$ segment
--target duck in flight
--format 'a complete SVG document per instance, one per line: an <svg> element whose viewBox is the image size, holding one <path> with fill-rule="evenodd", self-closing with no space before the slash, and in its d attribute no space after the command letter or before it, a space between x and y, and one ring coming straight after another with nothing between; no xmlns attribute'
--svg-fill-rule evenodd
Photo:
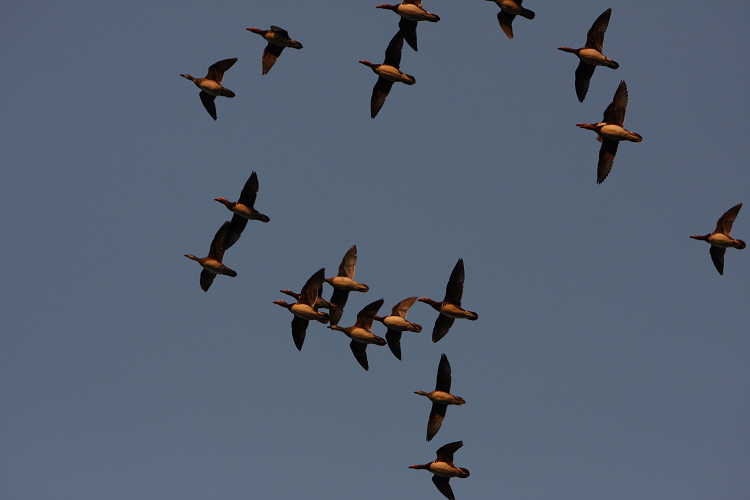
<svg viewBox="0 0 750 500"><path fill-rule="evenodd" d="M724 264L724 256L727 248L735 248L739 250L746 248L746 243L742 240L732 238L731 235L733 224L742 206L741 202L725 212L718 220L716 228L712 233L705 235L696 235L690 236L690 238L705 241L711 244L710 249L709 248L712 261L719 274L723 276Z"/></svg>
<svg viewBox="0 0 750 500"><path fill-rule="evenodd" d="M477 313L463 309L461 306L463 292L464 276L464 264L462 259L459 259L450 276L446 289L444 300L440 302L435 301L426 297L420 298L419 301L426 303L432 307L440 313L437 318L434 327L432 337L433 342L437 342L446 335L456 319L466 319L474 321L478 319Z"/></svg>
<svg viewBox="0 0 750 500"><path fill-rule="evenodd" d="M254 27L245 29L263 37L268 43L264 50L262 58L262 75L267 74L273 66L285 47L297 49L303 49L302 44L290 38L287 31L276 26L271 26L270 30L262 30Z"/></svg>
<svg viewBox="0 0 750 500"><path fill-rule="evenodd" d="M465 404L465 399L450 394L451 382L451 367L446 355L442 354L439 364L436 383L435 390L429 392L419 391L415 391L415 394L425 396L432 401L432 408L429 416L427 430L427 441L431 440L439 430L445 417L446 411L448 405L461 405Z"/></svg>
<svg viewBox="0 0 750 500"><path fill-rule="evenodd" d="M248 220L259 220L263 222L269 222L270 218L256 210L254 206L259 186L257 175L254 170L242 190L238 202L230 202L222 197L214 199L223 204L234 214L232 218L226 234L224 245L225 250L229 248L238 240L245 228Z"/></svg>
<svg viewBox="0 0 750 500"><path fill-rule="evenodd" d="M612 69L619 69L619 64L611 59L603 55L602 51L605 33L607 29L611 13L611 8L609 8L597 18L588 32L586 42L583 48L575 49L568 47L559 47L558 50L576 54L580 61L575 73L575 89L579 102L583 102L588 91L591 77L593 76L596 66L605 66Z"/></svg>
<svg viewBox="0 0 750 500"><path fill-rule="evenodd" d="M400 30L391 40L385 52L385 59L383 64L375 64L367 60L361 60L360 63L369 67L379 76L373 89L371 100L371 118L375 118L382 107L391 89L394 82L400 82L409 85L415 85L415 77L404 73L399 70L401 58L404 37Z"/></svg>
<svg viewBox="0 0 750 500"><path fill-rule="evenodd" d="M428 12L422 8L422 0L405 0L400 4L396 5L386 4L377 5L375 8L392 10L400 16L399 27L407 43L413 50L417 51L417 26L419 21L426 21L435 23L441 20L438 15Z"/></svg>
<svg viewBox="0 0 750 500"><path fill-rule="evenodd" d="M455 467L453 460L454 453L463 446L463 441L457 441L445 445L438 449L435 460L426 464L409 466L409 468L427 470L433 473L432 481L441 493L450 500L456 500L449 482L451 477L466 478L470 476L468 469Z"/></svg>
<svg viewBox="0 0 750 500"><path fill-rule="evenodd" d="M219 61L210 66L206 77L202 78L195 78L188 74L179 75L194 82L197 87L201 90L199 96L204 107L212 118L216 121L217 117L215 103L215 97L220 96L231 98L235 97L234 92L222 86L223 77L225 72L231 68L234 63L239 59L232 58Z"/></svg>
<svg viewBox="0 0 750 500"><path fill-rule="evenodd" d="M209 289L217 274L226 275L232 277L236 277L237 273L231 269L225 266L222 262L225 250L224 245L225 236L229 228L230 222L226 221L217 232L214 237L211 244L208 256L203 258L199 258L192 254L186 254L185 256L198 262L203 268L200 277L200 284L201 288L205 293Z"/></svg>

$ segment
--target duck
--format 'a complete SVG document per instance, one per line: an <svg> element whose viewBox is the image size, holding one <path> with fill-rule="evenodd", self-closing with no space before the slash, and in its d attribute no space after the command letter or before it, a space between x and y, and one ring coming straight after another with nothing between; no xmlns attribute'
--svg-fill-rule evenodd
<svg viewBox="0 0 750 500"><path fill-rule="evenodd" d="M215 201L222 203L234 214L232 218L226 235L226 239L224 243L224 248L228 249L238 240L246 226L248 220L259 220L263 222L269 222L270 218L256 210L254 206L259 186L257 175L255 171L253 171L242 190L238 202L230 202L223 197L215 198Z"/></svg>
<svg viewBox="0 0 750 500"><path fill-rule="evenodd" d="M734 248L741 250L746 248L746 243L742 240L732 238L731 235L733 224L742 206L741 202L728 210L718 219L716 228L712 233L705 235L694 235L689 237L694 239L705 241L711 244L709 249L712 261L719 274L723 276L724 264L724 256L727 248Z"/></svg>
<svg viewBox="0 0 750 500"><path fill-rule="evenodd" d="M587 33L587 39L584 47L578 49L574 49L570 47L559 47L558 50L576 54L580 61L575 73L575 89L579 102L583 102L588 91L591 77L594 73L596 66L604 66L615 70L619 68L619 64L611 59L603 55L602 50L605 35L611 15L611 8L607 8L595 21Z"/></svg>
<svg viewBox="0 0 750 500"><path fill-rule="evenodd" d="M313 309L331 309L336 307L328 301L324 299L319 295L318 295L313 305ZM301 294L292 291L287 289L284 289L279 292L293 297L297 300L299 300ZM322 287L319 288L319 294L322 290Z"/></svg>
<svg viewBox="0 0 750 500"><path fill-rule="evenodd" d="M415 394L425 396L432 401L432 408L429 416L427 430L427 441L431 440L439 430L445 417L447 405L461 405L465 404L465 399L450 394L451 382L451 367L446 355L442 353L438 368L436 385L434 391L427 392L421 391L415 391Z"/></svg>
<svg viewBox="0 0 750 500"><path fill-rule="evenodd" d="M223 264L222 261L225 250L223 243L230 224L227 220L220 228L215 235L211 244L208 256L203 258L199 258L192 254L186 254L185 256L198 262L203 268L200 277L200 286L203 291L207 292L214 280L217 274L226 275L232 277L236 277L237 273Z"/></svg>
<svg viewBox="0 0 750 500"><path fill-rule="evenodd" d="M451 477L466 478L470 476L468 469L455 467L453 460L453 454L463 446L463 441L456 441L445 445L439 448L436 453L436 459L429 463L421 465L413 465L408 467L414 469L421 469L428 470L434 474L432 480L436 487L444 496L450 500L456 500L449 482Z"/></svg>
<svg viewBox="0 0 750 500"><path fill-rule="evenodd" d="M202 78L195 78L188 74L179 75L194 82L197 87L201 90L199 96L204 107L213 119L217 121L217 116L215 104L215 97L220 96L231 98L235 97L235 93L228 89L222 86L224 73L230 69L239 58L231 58L216 62L209 67L206 77Z"/></svg>
<svg viewBox="0 0 750 500"><path fill-rule="evenodd" d="M376 315L373 319L384 324L388 329L386 333L386 338L387 344L391 351L397 359L401 360L401 349L400 344L401 336L403 331L422 332L422 326L418 324L410 322L406 320L408 309L417 301L417 296L404 299L395 305L390 316L381 317Z"/></svg>
<svg viewBox="0 0 750 500"><path fill-rule="evenodd" d="M373 319L384 302L383 298L366 305L357 315L356 323L352 326L344 328L334 324L327 326L330 329L343 332L351 339L350 346L352 352L355 358L364 369L368 372L369 366L366 351L367 344L374 344L380 346L386 345L386 341L382 338L375 335L370 331L373 323Z"/></svg>
<svg viewBox="0 0 750 500"><path fill-rule="evenodd" d="M386 98L389 93L394 82L400 82L409 85L414 85L416 81L413 76L403 73L399 69L403 44L404 36L400 30L390 41L385 53L385 59L383 64L375 64L367 60L360 60L359 63L368 66L378 75L378 79L373 89L371 100L371 118L375 118L384 104Z"/></svg>
<svg viewBox="0 0 750 500"><path fill-rule="evenodd" d="M446 335L456 319L467 319L473 321L478 319L477 313L463 309L461 306L463 292L464 276L465 276L463 259L459 258L450 276L446 289L445 297L442 302L438 302L426 297L420 298L419 301L428 304L440 313L435 323L432 336L432 340L435 344Z"/></svg>
<svg viewBox="0 0 750 500"><path fill-rule="evenodd" d="M422 0L405 0L400 4L396 5L386 4L377 5L376 8L392 10L400 16L399 27L407 43L414 51L418 51L417 44L417 26L419 21L426 21L435 23L441 20L438 15L428 12L422 8Z"/></svg>
<svg viewBox="0 0 750 500"><path fill-rule="evenodd" d="M341 262L337 276L325 279L325 281L334 288L330 301L335 307L330 310L330 323L335 326L340 319L347 301L349 292L354 291L365 293L369 290L369 286L354 281L355 268L357 257L357 248L354 244L346 253Z"/></svg>
<svg viewBox="0 0 750 500"><path fill-rule="evenodd" d="M328 322L328 314L318 311L314 306L324 279L325 268L321 268L309 278L303 287L296 304L289 304L282 300L274 301L274 303L287 309L294 315L291 323L293 342L300 352L304 342L309 321L314 320L324 324Z"/></svg>
<svg viewBox="0 0 750 500"><path fill-rule="evenodd" d="M256 28L247 28L245 29L263 37L268 43L264 50L262 58L262 75L267 74L273 66L285 47L297 49L303 49L302 44L290 38L287 31L279 27L273 25L267 30L263 30Z"/></svg>
<svg viewBox="0 0 750 500"><path fill-rule="evenodd" d="M617 150L619 142L625 140L633 142L642 142L642 136L623 128L628 100L628 93L625 81L621 81L615 93L613 100L605 110L602 122L594 124L578 123L578 127L595 131L598 135L597 140L602 143L600 150L597 171L597 183L601 184L610 173Z"/></svg>
<svg viewBox="0 0 750 500"><path fill-rule="evenodd" d="M501 10L497 15L500 26L509 39L513 39L513 34L512 23L515 17L519 15L530 20L535 18L535 13L532 11L521 6L523 0L487 0L490 1L494 1Z"/></svg>

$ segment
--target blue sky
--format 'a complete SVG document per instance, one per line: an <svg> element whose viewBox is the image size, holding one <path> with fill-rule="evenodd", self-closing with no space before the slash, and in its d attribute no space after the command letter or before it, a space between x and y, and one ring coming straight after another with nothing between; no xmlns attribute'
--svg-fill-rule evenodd
<svg viewBox="0 0 750 500"><path fill-rule="evenodd" d="M357 60L381 62L399 17L365 2L270 2L151 2L125 7L92 2L29 2L5 6L0 24L5 72L0 139L4 161L2 191L3 308L0 323L0 488L8 499L441 498L426 472L406 468L430 460L442 444L463 439L454 461L472 476L451 481L457 499L745 498L750 490L750 338L747 331L750 253L728 249L724 277L714 271L706 244L687 237L712 232L721 213L748 198L748 86L749 6L744 2L627 2L524 2L537 18L515 20L513 41L501 33L493 2L428 2L424 8L442 17L438 24L420 23L418 54L404 46L401 69L417 78L414 86L395 84L376 120L370 119L369 102L376 76ZM409 295L438 299L459 256L467 266L463 306L480 314L477 322L459 321L438 345L429 341L436 314L427 304L415 303L408 318L424 326L422 334L404 334L400 362L384 347L368 347L369 373L356 364L344 334L311 324L301 353L293 346L288 312L273 304L282 288L298 289L321 266L332 277L348 247L358 245L357 280L370 285L368 294L351 294L341 324L351 325L359 308L382 297L385 311ZM253 169L261 182L256 207L272 219L267 225L253 221L223 259L239 276L217 278L207 294L199 288L200 267L182 255L205 256L215 231L232 215L213 198L235 199ZM596 135L574 125L599 121L620 80L626 80L630 96L625 127L644 136L642 144L622 143L608 179L596 185ZM578 59L555 48L582 46L591 23L608 7L613 8L603 52L620 64L619 70L597 69L584 104L577 101L572 81ZM452 364L454 392L468 403L449 408L442 429L430 443L424 441L430 403L412 391L433 389L441 352ZM236 98L217 98L217 122L202 109L197 88L179 73L204 76L208 65L231 56L240 58L223 79ZM262 39L245 28L283 26L305 48L285 51L268 75L261 76ZM750 239L750 207L738 215L732 236Z"/></svg>

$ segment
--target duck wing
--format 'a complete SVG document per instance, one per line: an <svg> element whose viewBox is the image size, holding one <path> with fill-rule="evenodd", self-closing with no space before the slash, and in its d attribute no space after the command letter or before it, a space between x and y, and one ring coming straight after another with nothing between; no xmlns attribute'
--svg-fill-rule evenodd
<svg viewBox="0 0 750 500"><path fill-rule="evenodd" d="M445 445L438 449L436 453L437 455L436 461L443 462L453 465L453 454L464 445L462 441L456 441Z"/></svg>
<svg viewBox="0 0 750 500"><path fill-rule="evenodd" d="M263 53L262 60L262 74L264 75L268 73L275 63L277 59L281 54L284 48L283 46L276 45L269 42L265 48Z"/></svg>
<svg viewBox="0 0 750 500"><path fill-rule="evenodd" d="M580 103L584 100L589 88L590 80L594 73L596 66L588 64L581 59L575 73L575 84L576 94Z"/></svg>
<svg viewBox="0 0 750 500"><path fill-rule="evenodd" d="M203 91L202 90L199 94L200 99L204 107L212 118L217 121L217 116L215 104L215 96L214 96Z"/></svg>
<svg viewBox="0 0 750 500"><path fill-rule="evenodd" d="M498 20L501 28L506 35L507 35L509 39L513 38L512 22L516 15L507 12L502 9L497 15Z"/></svg>
<svg viewBox="0 0 750 500"><path fill-rule="evenodd" d="M369 370L369 366L367 358L366 350L367 344L362 343L352 340L350 343L350 348L355 358L363 368L367 371Z"/></svg>
<svg viewBox="0 0 750 500"><path fill-rule="evenodd" d="M718 247L714 245L710 245L710 253L712 261L719 274L723 276L724 262L724 257L726 250L725 248Z"/></svg>
<svg viewBox="0 0 750 500"><path fill-rule="evenodd" d="M385 300L381 298L369 304L362 309L357 315L357 319L355 325L365 329L369 331L372 327L374 317Z"/></svg>
<svg viewBox="0 0 750 500"><path fill-rule="evenodd" d="M437 373L437 377L435 390L450 393L451 383L452 378L451 375L451 367L446 355L442 353Z"/></svg>
<svg viewBox="0 0 750 500"><path fill-rule="evenodd" d="M447 405L445 405L433 402L431 411L429 416L427 430L427 436L426 440L429 441L434 437L441 427L444 419L447 408Z"/></svg>
<svg viewBox="0 0 750 500"><path fill-rule="evenodd" d="M220 228L215 235L212 241L209 252L208 256L220 262L222 262L225 250L224 244L225 236L229 228L230 222L226 221Z"/></svg>
<svg viewBox="0 0 750 500"><path fill-rule="evenodd" d="M388 347L397 359L400 360L402 359L401 354L401 347L400 343L402 334L402 332L396 330L388 329L385 335Z"/></svg>
<svg viewBox="0 0 750 500"><path fill-rule="evenodd" d="M460 258L454 268L447 283L444 301L460 307L462 301L464 278L465 277L463 260Z"/></svg>
<svg viewBox="0 0 750 500"><path fill-rule="evenodd" d="M213 80L220 84L222 83L224 72L231 68L238 59L236 58L232 58L219 61L210 66L206 78L212 80Z"/></svg>
<svg viewBox="0 0 750 500"><path fill-rule="evenodd" d="M612 125L617 125L622 127L624 123L626 112L626 108L628 101L628 94L627 87L624 81L621 81L615 94L612 102L609 104L604 113L603 122Z"/></svg>
<svg viewBox="0 0 750 500"><path fill-rule="evenodd" d="M379 77L373 89L371 100L371 118L375 118L381 109L391 89L394 82L391 81L379 76Z"/></svg>
<svg viewBox="0 0 750 500"><path fill-rule="evenodd" d="M309 324L309 320L294 316L291 323L292 333L294 343L297 349L301 351L306 335L306 330Z"/></svg>
<svg viewBox="0 0 750 500"><path fill-rule="evenodd" d="M343 313L346 304L348 299L349 292L347 291L334 288L330 301L335 307L329 310L329 317L331 325L337 325Z"/></svg>
<svg viewBox="0 0 750 500"><path fill-rule="evenodd" d="M607 29L611 13L611 8L608 8L597 18L590 29L587 34L587 40L584 47L596 49L597 51L602 52L605 33Z"/></svg>
<svg viewBox="0 0 750 500"><path fill-rule="evenodd" d="M598 165L597 170L597 183L600 184L604 181L609 174L612 168L614 159L618 148L619 142L605 138L602 138L602 144L600 148Z"/></svg>
<svg viewBox="0 0 750 500"><path fill-rule="evenodd" d="M455 319L444 315L440 313L435 322L432 337L432 341L435 343L442 339L448 332L454 323Z"/></svg>
<svg viewBox="0 0 750 500"><path fill-rule="evenodd" d="M739 203L724 213L719 219L714 233L721 233L727 236L731 235L732 228L738 214L738 213L742 206L742 203Z"/></svg>
<svg viewBox="0 0 750 500"><path fill-rule="evenodd" d="M303 287L300 294L299 303L313 306L318 295L318 291L324 281L325 268L321 268L309 278Z"/></svg>
<svg viewBox="0 0 750 500"><path fill-rule="evenodd" d="M406 319L407 313L410 308L416 301L418 297L411 297L401 301L395 305L392 309L392 316L398 316L402 318Z"/></svg>
<svg viewBox="0 0 750 500"><path fill-rule="evenodd" d="M433 475L432 481L440 492L449 500L456 500L449 482L450 478Z"/></svg>
<svg viewBox="0 0 750 500"><path fill-rule="evenodd" d="M223 246L225 250L229 249L240 237L246 226L248 219L238 215L239 214L234 214L231 220L223 242Z"/></svg>
<svg viewBox="0 0 750 500"><path fill-rule="evenodd" d="M259 184L256 172L254 170L250 176L242 190L239 198L238 202L250 208L254 208L254 205L259 187Z"/></svg>
<svg viewBox="0 0 750 500"><path fill-rule="evenodd" d="M216 276L216 274L206 269L203 269L200 276L200 284L201 288L204 292L208 291Z"/></svg>
<svg viewBox="0 0 750 500"><path fill-rule="evenodd" d="M400 65L404 36L400 29L390 41L385 52L385 57L384 64L394 67L398 69Z"/></svg>
<svg viewBox="0 0 750 500"><path fill-rule="evenodd" d="M338 276L342 277L346 277L352 279L354 278L356 261L357 259L357 248L354 244L345 254L339 267L339 271Z"/></svg>
<svg viewBox="0 0 750 500"><path fill-rule="evenodd" d="M417 44L417 29L418 21L414 20L410 20L401 16L399 23L400 32L407 43L413 50L418 51Z"/></svg>

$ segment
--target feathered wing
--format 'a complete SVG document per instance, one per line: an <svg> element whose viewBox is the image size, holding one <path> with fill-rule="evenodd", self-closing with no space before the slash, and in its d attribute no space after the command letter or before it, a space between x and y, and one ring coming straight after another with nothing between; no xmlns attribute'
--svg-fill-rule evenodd
<svg viewBox="0 0 750 500"><path fill-rule="evenodd" d="M212 118L217 121L217 116L215 104L215 96L214 96L203 91L200 91L199 96L202 103L204 107Z"/></svg>
<svg viewBox="0 0 750 500"><path fill-rule="evenodd" d="M223 246L225 250L229 249L239 239L247 224L248 219L245 218L237 214L234 214L231 220L223 242Z"/></svg>
<svg viewBox="0 0 750 500"><path fill-rule="evenodd" d="M371 99L371 118L375 118L381 109L392 87L393 82L384 78L379 76L377 81L373 88L373 91Z"/></svg>
<svg viewBox="0 0 750 500"><path fill-rule="evenodd" d="M401 352L401 347L400 343L402 334L402 332L396 330L388 329L385 336L388 347L397 359L400 360L402 359Z"/></svg>
<svg viewBox="0 0 750 500"><path fill-rule="evenodd" d="M604 113L603 122L613 125L623 126L625 121L626 109L628 102L628 94L627 87L624 81L621 81L617 89L612 102L609 104Z"/></svg>
<svg viewBox="0 0 750 500"><path fill-rule="evenodd" d="M454 323L455 319L444 315L443 314L439 314L435 322L432 337L432 341L435 343L442 339L448 332Z"/></svg>
<svg viewBox="0 0 750 500"><path fill-rule="evenodd" d="M369 366L367 358L366 350L367 344L362 343L352 340L350 343L350 348L355 358L363 368L367 371L369 370Z"/></svg>
<svg viewBox="0 0 750 500"><path fill-rule="evenodd" d="M325 268L321 268L309 278L303 287L300 294L299 303L305 304L311 306L313 306L318 295L318 291L324 281Z"/></svg>
<svg viewBox="0 0 750 500"><path fill-rule="evenodd" d="M451 274L448 282L446 286L446 292L444 301L455 305L460 306L462 301L464 278L464 264L462 259L460 257Z"/></svg>
<svg viewBox="0 0 750 500"><path fill-rule="evenodd" d="M207 74L206 78L213 80L220 84L222 83L224 74L228 69L230 69L237 60L237 58L232 58L219 61L210 66Z"/></svg>
<svg viewBox="0 0 750 500"><path fill-rule="evenodd" d="M309 320L294 316L291 323L292 334L294 343L297 349L301 351L306 335L306 330L309 324Z"/></svg>
<svg viewBox="0 0 750 500"><path fill-rule="evenodd" d="M284 47L273 44L269 42L265 48L263 53L262 60L262 74L264 75L268 73L275 63L277 59L281 54L284 48Z"/></svg>
<svg viewBox="0 0 750 500"><path fill-rule="evenodd" d="M433 475L432 481L437 488L447 499L452 500L456 500L449 482L450 478Z"/></svg>
<svg viewBox="0 0 750 500"><path fill-rule="evenodd" d="M594 73L596 66L588 64L581 59L575 73L575 84L576 94L579 102L583 102L589 89L590 81Z"/></svg>
<svg viewBox="0 0 750 500"><path fill-rule="evenodd" d="M383 303L385 299L379 299L369 304L362 309L357 315L356 325L369 331L372 327L374 317Z"/></svg>
<svg viewBox="0 0 750 500"><path fill-rule="evenodd" d="M732 235L731 234L732 228L738 214L742 206L742 203L739 203L725 212L719 219L714 233L722 233L728 236Z"/></svg>
<svg viewBox="0 0 750 500"><path fill-rule="evenodd" d="M602 53L605 34L610 18L611 12L611 8L608 8L597 18L588 32L585 48L593 48Z"/></svg>
<svg viewBox="0 0 750 500"><path fill-rule="evenodd" d="M724 257L726 250L725 248L718 247L714 245L710 245L710 253L712 261L719 274L723 276L724 262Z"/></svg>
<svg viewBox="0 0 750 500"><path fill-rule="evenodd" d="M600 184L604 181L609 174L612 168L614 159L618 148L619 142L605 138L602 138L602 144L600 148L598 165L597 170L597 183Z"/></svg>
<svg viewBox="0 0 750 500"><path fill-rule="evenodd" d="M357 259L357 249L355 244L345 254L339 267L339 272L338 276L343 277L354 278L356 261Z"/></svg>
<svg viewBox="0 0 750 500"><path fill-rule="evenodd" d="M403 44L404 36L400 29L390 41L385 52L385 57L384 64L394 67L398 69L400 65Z"/></svg>
<svg viewBox="0 0 750 500"><path fill-rule="evenodd" d="M442 353L437 373L437 377L435 390L450 393L452 377L451 376L451 367L446 355Z"/></svg>
<svg viewBox="0 0 750 500"><path fill-rule="evenodd" d="M429 441L435 436L441 427L444 419L447 408L447 405L445 405L433 402L428 421L427 432L427 436L426 440Z"/></svg>
<svg viewBox="0 0 750 500"><path fill-rule="evenodd" d="M512 22L516 16L502 10L497 14L497 18L501 28L506 35L507 35L509 39L513 38Z"/></svg>
<svg viewBox="0 0 750 500"><path fill-rule="evenodd" d="M254 208L254 205L259 187L259 184L256 172L254 170L250 176L243 188L240 195L238 202L250 208Z"/></svg>
<svg viewBox="0 0 750 500"><path fill-rule="evenodd" d="M412 307L411 306L416 302L417 298L416 296L414 297L410 297L401 301L395 305L392 309L392 315L400 317L406 319L408 310Z"/></svg>
<svg viewBox="0 0 750 500"><path fill-rule="evenodd" d="M204 268L201 272L200 277L200 284L201 288L204 292L208 290L213 282L216 274Z"/></svg>
<svg viewBox="0 0 750 500"><path fill-rule="evenodd" d="M408 45L415 51L418 51L417 44L417 31L418 21L414 20L410 20L401 16L399 23L399 27L400 31Z"/></svg>

